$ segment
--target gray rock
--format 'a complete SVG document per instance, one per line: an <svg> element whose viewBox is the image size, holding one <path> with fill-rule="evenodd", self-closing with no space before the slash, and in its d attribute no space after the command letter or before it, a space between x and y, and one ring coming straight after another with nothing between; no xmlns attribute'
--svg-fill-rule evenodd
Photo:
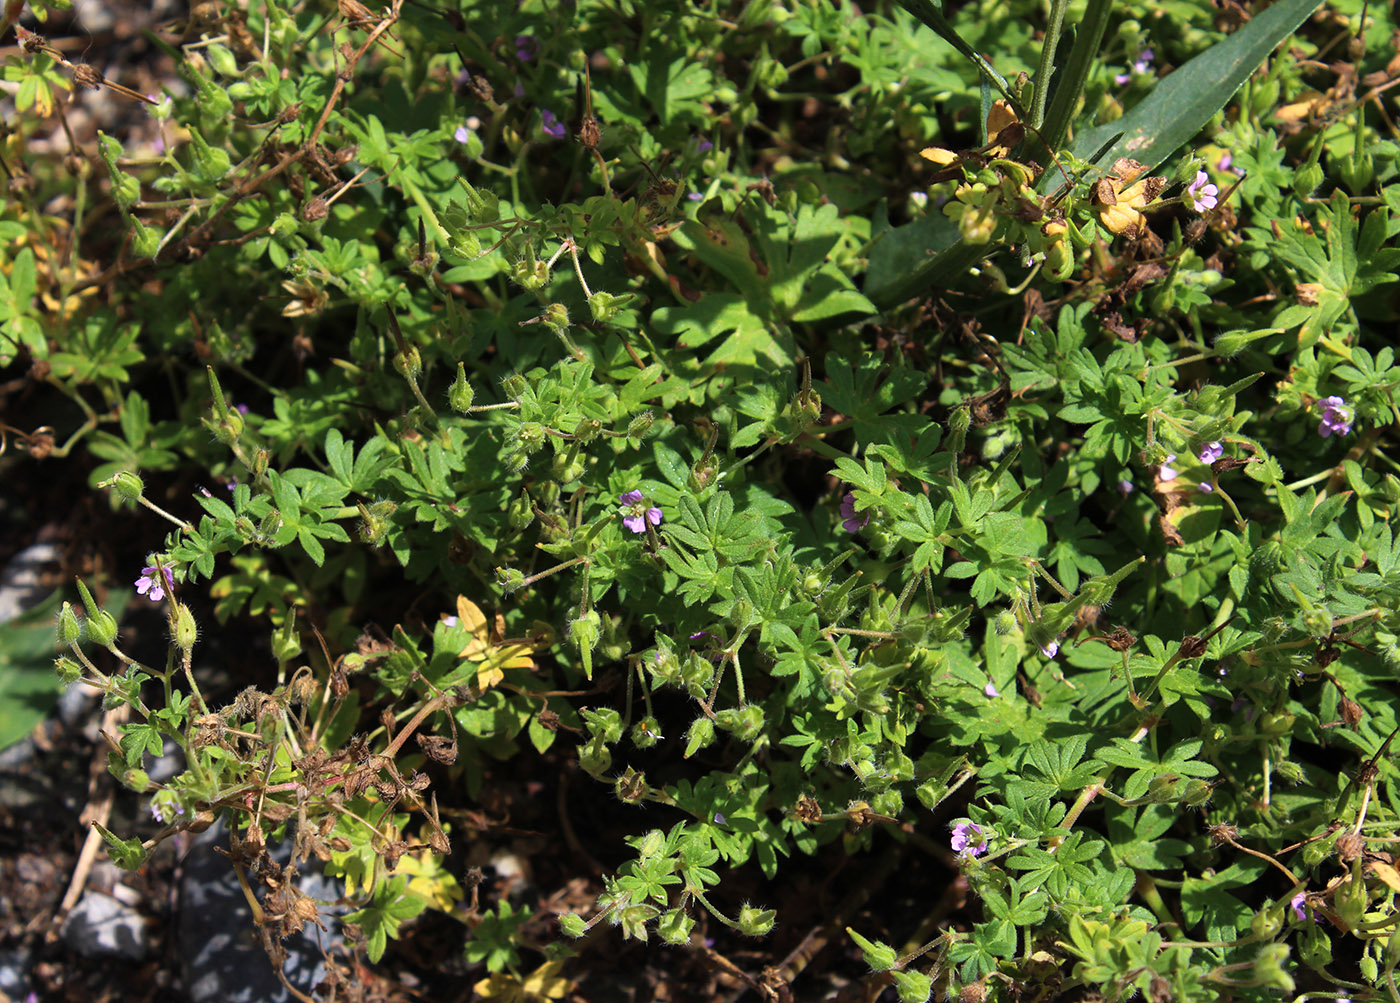
<svg viewBox="0 0 1400 1003"><path fill-rule="evenodd" d="M227 845L228 832L222 820L194 840L184 860L179 892L179 936L185 989L193 1003L283 1003L291 999L258 941L250 910L228 858L214 851L214 847ZM308 923L303 932L283 941L288 956L283 970L289 982L307 995L325 976L323 953L342 940L336 916L349 909L323 909L321 914L329 934ZM299 877L299 889L316 900L337 900L342 894L340 883L310 870ZM290 858L291 840L269 848L273 858L284 865Z"/></svg>
<svg viewBox="0 0 1400 1003"><path fill-rule="evenodd" d="M149 947L149 937L146 922L136 910L107 895L90 890L86 892L63 923L62 934L65 943L75 952L89 958L112 956L138 961L146 957Z"/></svg>
<svg viewBox="0 0 1400 1003"><path fill-rule="evenodd" d="M144 767L151 780L160 783L165 783L184 771L186 762L183 750L175 739L168 737L164 740L162 756L158 758L148 755L144 759Z"/></svg>
<svg viewBox="0 0 1400 1003"><path fill-rule="evenodd" d="M0 574L0 623L10 620L41 602L48 594L41 584L43 566L57 561L60 555L58 547L50 543L36 543L18 552Z"/></svg>
<svg viewBox="0 0 1400 1003"><path fill-rule="evenodd" d="M13 772L34 758L37 749L31 737L27 736L14 744L0 751L0 771ZM9 803L7 799L0 797L0 802Z"/></svg>
<svg viewBox="0 0 1400 1003"><path fill-rule="evenodd" d="M0 949L0 992L12 1000L23 1001L32 990L30 979L30 970L32 966L32 958L30 952L22 947Z"/></svg>

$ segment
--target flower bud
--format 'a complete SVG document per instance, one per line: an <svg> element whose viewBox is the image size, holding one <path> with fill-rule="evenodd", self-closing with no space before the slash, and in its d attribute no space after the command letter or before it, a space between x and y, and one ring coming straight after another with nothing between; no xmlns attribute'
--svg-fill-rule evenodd
<svg viewBox="0 0 1400 1003"><path fill-rule="evenodd" d="M506 396L518 403L524 395L527 388L526 382L523 377L518 374L511 374L503 379L502 386Z"/></svg>
<svg viewBox="0 0 1400 1003"><path fill-rule="evenodd" d="M748 936L763 936L770 932L775 924L775 918L776 914L774 910L763 910L745 903L741 908L737 921L737 925L740 932Z"/></svg>
<svg viewBox="0 0 1400 1003"><path fill-rule="evenodd" d="M757 704L749 704L739 708L728 708L717 713L715 717L715 725L720 728L732 732L738 741L750 741L756 738L762 729L765 717L762 707Z"/></svg>
<svg viewBox="0 0 1400 1003"><path fill-rule="evenodd" d="M632 744L639 749L644 749L654 747L662 737L659 723L656 718L649 716L643 718L634 725L631 731Z"/></svg>
<svg viewBox="0 0 1400 1003"><path fill-rule="evenodd" d="M662 915L657 924L657 934L662 941L673 946L681 946L689 943L691 932L695 925L695 920L679 909L674 909Z"/></svg>
<svg viewBox="0 0 1400 1003"><path fill-rule="evenodd" d="M546 305L540 317L541 322L559 334L567 332L570 326L570 317L567 309L562 303L551 303Z"/></svg>
<svg viewBox="0 0 1400 1003"><path fill-rule="evenodd" d="M625 296L617 296L604 291L597 291L590 296L588 301L593 320L597 322L609 322L615 317L629 297Z"/></svg>
<svg viewBox="0 0 1400 1003"><path fill-rule="evenodd" d="M64 601L59 614L57 624L57 640L60 645L70 647L76 645L80 640L82 633L81 625L69 602Z"/></svg>
<svg viewBox="0 0 1400 1003"><path fill-rule="evenodd" d="M83 676L83 669L81 665L67 656L60 656L54 660L54 668L62 683L67 686L80 681Z"/></svg>
<svg viewBox="0 0 1400 1003"><path fill-rule="evenodd" d="M566 913L558 916L559 927L562 934L575 939L584 935L588 928L582 917L572 913Z"/></svg>
<svg viewBox="0 0 1400 1003"><path fill-rule="evenodd" d="M465 414L470 411L474 400L474 392L466 377L464 363L458 362L457 375L455 380L449 389L449 403L454 411Z"/></svg>
<svg viewBox="0 0 1400 1003"><path fill-rule="evenodd" d="M610 750L600 741L596 740L579 747L579 757L580 767L591 776L599 777L611 767L612 757Z"/></svg>
<svg viewBox="0 0 1400 1003"><path fill-rule="evenodd" d="M1292 187L1294 194L1301 198L1308 198L1324 182L1324 171L1316 161L1310 161L1295 169L1293 176Z"/></svg>
<svg viewBox="0 0 1400 1003"><path fill-rule="evenodd" d="M640 440L648 433L654 422L654 415L650 410L634 417L628 425L627 434L629 438Z"/></svg>
<svg viewBox="0 0 1400 1003"><path fill-rule="evenodd" d="M896 971L891 973L901 1003L927 1003L932 991L932 980L930 976L916 971Z"/></svg>
<svg viewBox="0 0 1400 1003"><path fill-rule="evenodd" d="M1273 943L1264 946L1256 957L1253 968L1253 985L1265 988L1271 988L1292 993L1296 988L1294 980L1287 970L1290 949L1287 944Z"/></svg>
<svg viewBox="0 0 1400 1003"><path fill-rule="evenodd" d="M1017 629L1018 625L1014 613L1008 609L1004 609L997 614L994 623L994 628L996 633L1003 636L1013 634Z"/></svg>
<svg viewBox="0 0 1400 1003"><path fill-rule="evenodd" d="M1207 782L1198 778L1193 778L1187 782L1182 793L1181 802L1185 807L1198 808L1202 807L1211 800L1212 790L1211 785Z"/></svg>
<svg viewBox="0 0 1400 1003"><path fill-rule="evenodd" d="M689 758L702 748L712 745L716 737L714 724L708 717L699 717L693 723L687 733L687 743L683 758Z"/></svg>
<svg viewBox="0 0 1400 1003"><path fill-rule="evenodd" d="M525 577L523 573L515 569L500 567L496 569L497 583L508 596L523 586Z"/></svg>
<svg viewBox="0 0 1400 1003"><path fill-rule="evenodd" d="M160 242L161 238L158 230L145 225L138 220L131 218L131 248L137 256L145 258L155 258L160 248ZM133 177L131 187L139 193L139 186Z"/></svg>
<svg viewBox="0 0 1400 1003"><path fill-rule="evenodd" d="M1268 940L1277 935L1284 925L1284 913L1282 904L1275 904L1260 909L1251 920L1251 932L1261 940Z"/></svg>
<svg viewBox="0 0 1400 1003"><path fill-rule="evenodd" d="M409 345L399 352L395 354L392 361L395 369L408 380L416 380L422 371L421 355L416 347Z"/></svg>
<svg viewBox="0 0 1400 1003"><path fill-rule="evenodd" d="M512 500L507 509L507 519L510 526L517 531L526 529L533 522L535 517L532 502L528 495L522 494Z"/></svg>
<svg viewBox="0 0 1400 1003"><path fill-rule="evenodd" d="M251 467L251 472L254 479L261 478L267 471L270 461L270 454L268 449L264 448L260 448L255 451Z"/></svg>
<svg viewBox="0 0 1400 1003"><path fill-rule="evenodd" d="M302 644L296 628L294 611L289 610L286 615L282 626L273 630L271 645L274 656L279 662L287 662L299 656L302 650Z"/></svg>
<svg viewBox="0 0 1400 1003"><path fill-rule="evenodd" d="M383 547L392 524L390 518L397 509L397 504L388 500L381 500L370 504L358 503L357 506L362 518L359 528L360 539L374 547Z"/></svg>
<svg viewBox="0 0 1400 1003"><path fill-rule="evenodd" d="M193 617L187 606L181 603L174 602L174 608L172 636L177 647L187 653L191 651L197 639L198 633L197 626Z"/></svg>
<svg viewBox="0 0 1400 1003"><path fill-rule="evenodd" d="M144 483L138 475L130 471L120 471L108 483L117 493L128 500L135 501L144 494Z"/></svg>

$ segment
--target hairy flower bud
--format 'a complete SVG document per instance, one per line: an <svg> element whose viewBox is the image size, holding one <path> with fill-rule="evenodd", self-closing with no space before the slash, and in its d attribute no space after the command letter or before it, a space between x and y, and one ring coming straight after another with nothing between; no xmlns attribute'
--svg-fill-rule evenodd
<svg viewBox="0 0 1400 1003"><path fill-rule="evenodd" d="M558 916L559 927L562 934L575 939L584 935L587 931L587 925L583 918L574 913L566 913Z"/></svg>
<svg viewBox="0 0 1400 1003"><path fill-rule="evenodd" d="M191 651L198 637L198 630L194 619L187 606L182 603L175 602L172 619L172 637L177 647L187 653Z"/></svg>
<svg viewBox="0 0 1400 1003"><path fill-rule="evenodd" d="M57 640L60 645L72 647L77 644L81 637L82 631L81 625L69 602L64 601L59 614L57 624Z"/></svg>
<svg viewBox="0 0 1400 1003"><path fill-rule="evenodd" d="M687 733L687 743L683 758L689 758L701 749L713 744L715 737L715 725L708 717L699 717L692 724Z"/></svg>
<svg viewBox="0 0 1400 1003"><path fill-rule="evenodd" d="M500 567L496 569L497 583L507 595L512 594L524 585L524 573L516 569Z"/></svg>
<svg viewBox="0 0 1400 1003"><path fill-rule="evenodd" d="M402 350L395 354L392 361L395 369L408 380L415 380L422 374L422 365L421 356L417 348L413 346L407 346Z"/></svg>
<svg viewBox="0 0 1400 1003"><path fill-rule="evenodd" d="M71 685L82 679L83 675L83 668L79 663L66 656L60 656L54 660L54 668L61 682L66 686Z"/></svg>
<svg viewBox="0 0 1400 1003"><path fill-rule="evenodd" d="M657 933L662 942L675 946L681 946L689 943L691 933L695 925L695 920L679 909L673 909L662 915L657 924Z"/></svg>
<svg viewBox="0 0 1400 1003"><path fill-rule="evenodd" d="M449 389L449 403L453 410L459 413L466 413L470 411L474 400L474 392L466 377L464 363L458 362L457 375L455 380Z"/></svg>
<svg viewBox="0 0 1400 1003"><path fill-rule="evenodd" d="M775 918L776 914L774 910L763 910L745 903L741 908L737 921L737 926L740 932L746 935L756 937L763 936L770 932L775 924Z"/></svg>
<svg viewBox="0 0 1400 1003"><path fill-rule="evenodd" d="M649 431L654 423L654 415L650 410L634 417L628 425L627 434L629 438L641 440Z"/></svg>

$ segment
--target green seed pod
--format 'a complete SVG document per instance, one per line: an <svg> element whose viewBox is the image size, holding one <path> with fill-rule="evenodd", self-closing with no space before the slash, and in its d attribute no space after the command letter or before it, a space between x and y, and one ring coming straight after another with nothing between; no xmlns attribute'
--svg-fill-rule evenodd
<svg viewBox="0 0 1400 1003"><path fill-rule="evenodd" d="M511 501L507 508L507 517L509 525L517 531L526 529L535 519L533 505L528 495L522 494Z"/></svg>
<svg viewBox="0 0 1400 1003"><path fill-rule="evenodd" d="M1284 910L1282 905L1274 904L1262 908L1256 913L1251 922L1251 929L1254 935L1263 940L1272 939L1284 926Z"/></svg>
<svg viewBox="0 0 1400 1003"><path fill-rule="evenodd" d="M566 936L576 939L583 936L587 931L587 925L583 918L574 913L566 913L558 917L560 931Z"/></svg>
<svg viewBox="0 0 1400 1003"><path fill-rule="evenodd" d="M113 617L98 607L83 581L78 578L77 585L88 614L86 626L87 637L94 643L102 647L110 647L115 641L117 634L117 624Z"/></svg>
<svg viewBox="0 0 1400 1003"><path fill-rule="evenodd" d="M882 972L890 970L898 961L898 953L893 947L880 941L870 941L848 926L847 933L861 950L863 959L873 972Z"/></svg>
<svg viewBox="0 0 1400 1003"><path fill-rule="evenodd" d="M496 570L498 584L507 595L512 594L524 585L524 574L518 570L514 569L501 567Z"/></svg>
<svg viewBox="0 0 1400 1003"><path fill-rule="evenodd" d="M449 403L454 411L465 414L470 411L474 400L474 391L466 377L464 363L458 362L456 379L449 389Z"/></svg>
<svg viewBox="0 0 1400 1003"><path fill-rule="evenodd" d="M566 307L559 303L551 303L546 305L540 317L541 322L556 332L561 334L567 332L570 327L570 316Z"/></svg>
<svg viewBox="0 0 1400 1003"><path fill-rule="evenodd" d="M1300 198L1307 198L1320 187L1324 180L1324 172L1320 165L1313 160L1302 165L1294 171L1292 183L1293 192Z"/></svg>

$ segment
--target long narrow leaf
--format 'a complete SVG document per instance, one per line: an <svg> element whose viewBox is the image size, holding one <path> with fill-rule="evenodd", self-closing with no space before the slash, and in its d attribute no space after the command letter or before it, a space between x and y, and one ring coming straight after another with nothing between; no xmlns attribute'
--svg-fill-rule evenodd
<svg viewBox="0 0 1400 1003"><path fill-rule="evenodd" d="M899 0L901 6L931 29L977 66L984 79L990 82L1017 112L1018 117L1024 120L1026 114L1010 91L1006 80L980 55L964 41L931 0Z"/></svg>
<svg viewBox="0 0 1400 1003"><path fill-rule="evenodd" d="M1228 102L1241 85L1296 28L1319 6L1320 0L1280 0L1234 33L1158 82L1150 95L1117 121L1081 132L1073 142L1072 153L1083 158L1102 146L1116 131L1123 134L1104 159L1108 164L1121 157L1129 157L1154 169L1189 140Z"/></svg>
<svg viewBox="0 0 1400 1003"><path fill-rule="evenodd" d="M1075 28L1075 39L1068 58L1058 77L1044 122L1040 124L1040 144L1035 160L1042 166L1048 164L1053 151L1057 151L1064 139L1088 77L1098 55L1112 5L1112 0L1090 0L1083 17Z"/></svg>

